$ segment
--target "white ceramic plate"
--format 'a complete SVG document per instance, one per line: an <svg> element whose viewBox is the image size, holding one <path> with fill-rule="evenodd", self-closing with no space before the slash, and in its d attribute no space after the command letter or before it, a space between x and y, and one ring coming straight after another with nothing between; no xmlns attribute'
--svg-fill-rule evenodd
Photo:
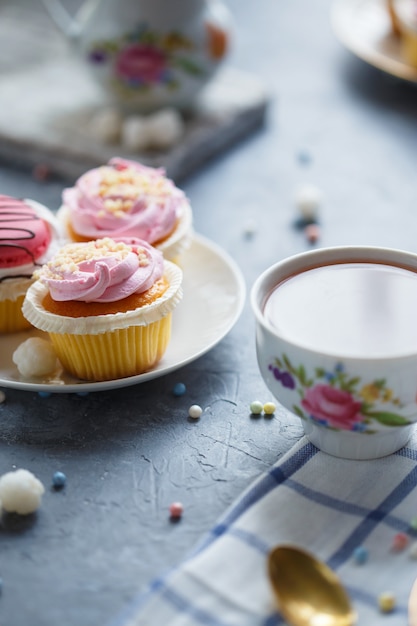
<svg viewBox="0 0 417 626"><path fill-rule="evenodd" d="M155 368L144 374L116 380L100 382L87 382L75 379L62 371L50 378L30 381L22 378L12 360L13 352L22 341L32 336L47 336L36 330L21 333L0 336L0 386L32 391L61 392L86 392L104 390L137 384L169 373L193 361L211 349L230 331L240 315L245 301L246 289L243 277L235 262L217 245L202 236L195 236L190 249L184 254L182 264L184 275L183 289L184 293L183 299L173 313L172 337L168 348L163 358Z"/></svg>
<svg viewBox="0 0 417 626"><path fill-rule="evenodd" d="M332 9L332 22L335 33L344 45L357 56L369 64L393 76L413 82L417 82L417 70L405 62L401 54L399 40L392 34L389 17L386 6L386 0L335 0Z"/></svg>

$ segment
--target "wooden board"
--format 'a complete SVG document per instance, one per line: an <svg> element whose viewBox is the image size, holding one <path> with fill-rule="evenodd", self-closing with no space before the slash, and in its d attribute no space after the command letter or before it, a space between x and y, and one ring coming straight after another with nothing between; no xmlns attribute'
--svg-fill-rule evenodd
<svg viewBox="0 0 417 626"><path fill-rule="evenodd" d="M263 86L255 77L230 68L226 64L201 94L193 114L187 118L184 136L179 143L167 151L130 152L118 145L109 145L99 141L92 135L90 125L92 117L103 105L102 94L77 56L39 8L19 3L0 7L0 38L2 42L2 53L0 57L0 159L30 167L45 164L58 174L68 178L76 178L88 168L102 164L115 155L136 159L148 165L165 167L168 175L176 180L184 178L208 161L263 124L269 98Z"/></svg>

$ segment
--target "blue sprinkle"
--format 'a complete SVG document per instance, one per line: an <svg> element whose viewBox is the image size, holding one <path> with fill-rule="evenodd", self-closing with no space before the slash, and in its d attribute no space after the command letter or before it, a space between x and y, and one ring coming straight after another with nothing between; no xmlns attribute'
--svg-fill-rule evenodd
<svg viewBox="0 0 417 626"><path fill-rule="evenodd" d="M57 471L53 474L52 480L53 486L58 489L59 489L65 486L66 482L66 476L63 472Z"/></svg>
<svg viewBox="0 0 417 626"><path fill-rule="evenodd" d="M186 387L185 384L181 383L176 383L174 386L172 391L173 395L178 397L184 395L186 391Z"/></svg>
<svg viewBox="0 0 417 626"><path fill-rule="evenodd" d="M39 397L43 398L47 398L51 396L52 395L51 392L43 391L39 391L38 393Z"/></svg>
<svg viewBox="0 0 417 626"><path fill-rule="evenodd" d="M367 425L363 423L358 423L354 424L351 430L355 432L363 432L367 430Z"/></svg>
<svg viewBox="0 0 417 626"><path fill-rule="evenodd" d="M310 164L310 163L312 160L311 154L306 150L300 150L297 156L298 156L298 160L301 164L305 165Z"/></svg>
<svg viewBox="0 0 417 626"><path fill-rule="evenodd" d="M369 553L368 555L368 550L362 546L359 546L354 550L353 555L356 562L357 563L361 565L365 563L368 559Z"/></svg>
<svg viewBox="0 0 417 626"><path fill-rule="evenodd" d="M88 396L89 394L89 392L85 392L87 391L83 392L76 392L76 395L80 397Z"/></svg>

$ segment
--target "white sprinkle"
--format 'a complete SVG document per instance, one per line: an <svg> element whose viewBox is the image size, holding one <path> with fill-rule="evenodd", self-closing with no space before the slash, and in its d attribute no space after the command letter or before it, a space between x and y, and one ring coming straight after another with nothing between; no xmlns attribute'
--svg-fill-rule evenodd
<svg viewBox="0 0 417 626"><path fill-rule="evenodd" d="M318 209L322 200L322 195L319 189L310 185L303 185L297 190L295 200L298 209L304 219L308 220L316 218L317 216Z"/></svg>
<svg viewBox="0 0 417 626"><path fill-rule="evenodd" d="M188 414L190 418L197 419L201 417L203 411L202 408L198 405L191 405L189 409Z"/></svg>
<svg viewBox="0 0 417 626"><path fill-rule="evenodd" d="M253 401L250 405L250 410L252 414L256 415L260 415L263 410L264 406L262 402L255 400L257 401Z"/></svg>

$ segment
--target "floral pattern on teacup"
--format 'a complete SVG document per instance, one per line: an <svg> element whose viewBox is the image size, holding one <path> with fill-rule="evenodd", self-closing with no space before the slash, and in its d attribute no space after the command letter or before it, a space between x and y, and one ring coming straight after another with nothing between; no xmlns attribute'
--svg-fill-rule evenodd
<svg viewBox="0 0 417 626"><path fill-rule="evenodd" d="M299 394L300 401L292 406L294 413L304 420L309 419L322 426L336 430L344 430L372 434L384 427L406 426L413 423L401 414L402 403L383 378L364 383L360 377L350 377L343 363L337 363L331 372L317 366L313 376L309 376L304 365L294 366L284 353L280 358L276 357L274 362L268 366L274 377L285 388Z"/></svg>
<svg viewBox="0 0 417 626"><path fill-rule="evenodd" d="M95 65L112 67L114 86L120 89L146 92L159 85L172 90L178 90L181 86L178 79L178 71L197 78L205 76L205 69L192 57L195 53L195 46L191 39L177 32L161 34L149 29L145 25L141 25L134 32L126 34L118 39L104 40L93 42L88 53L88 60Z"/></svg>

